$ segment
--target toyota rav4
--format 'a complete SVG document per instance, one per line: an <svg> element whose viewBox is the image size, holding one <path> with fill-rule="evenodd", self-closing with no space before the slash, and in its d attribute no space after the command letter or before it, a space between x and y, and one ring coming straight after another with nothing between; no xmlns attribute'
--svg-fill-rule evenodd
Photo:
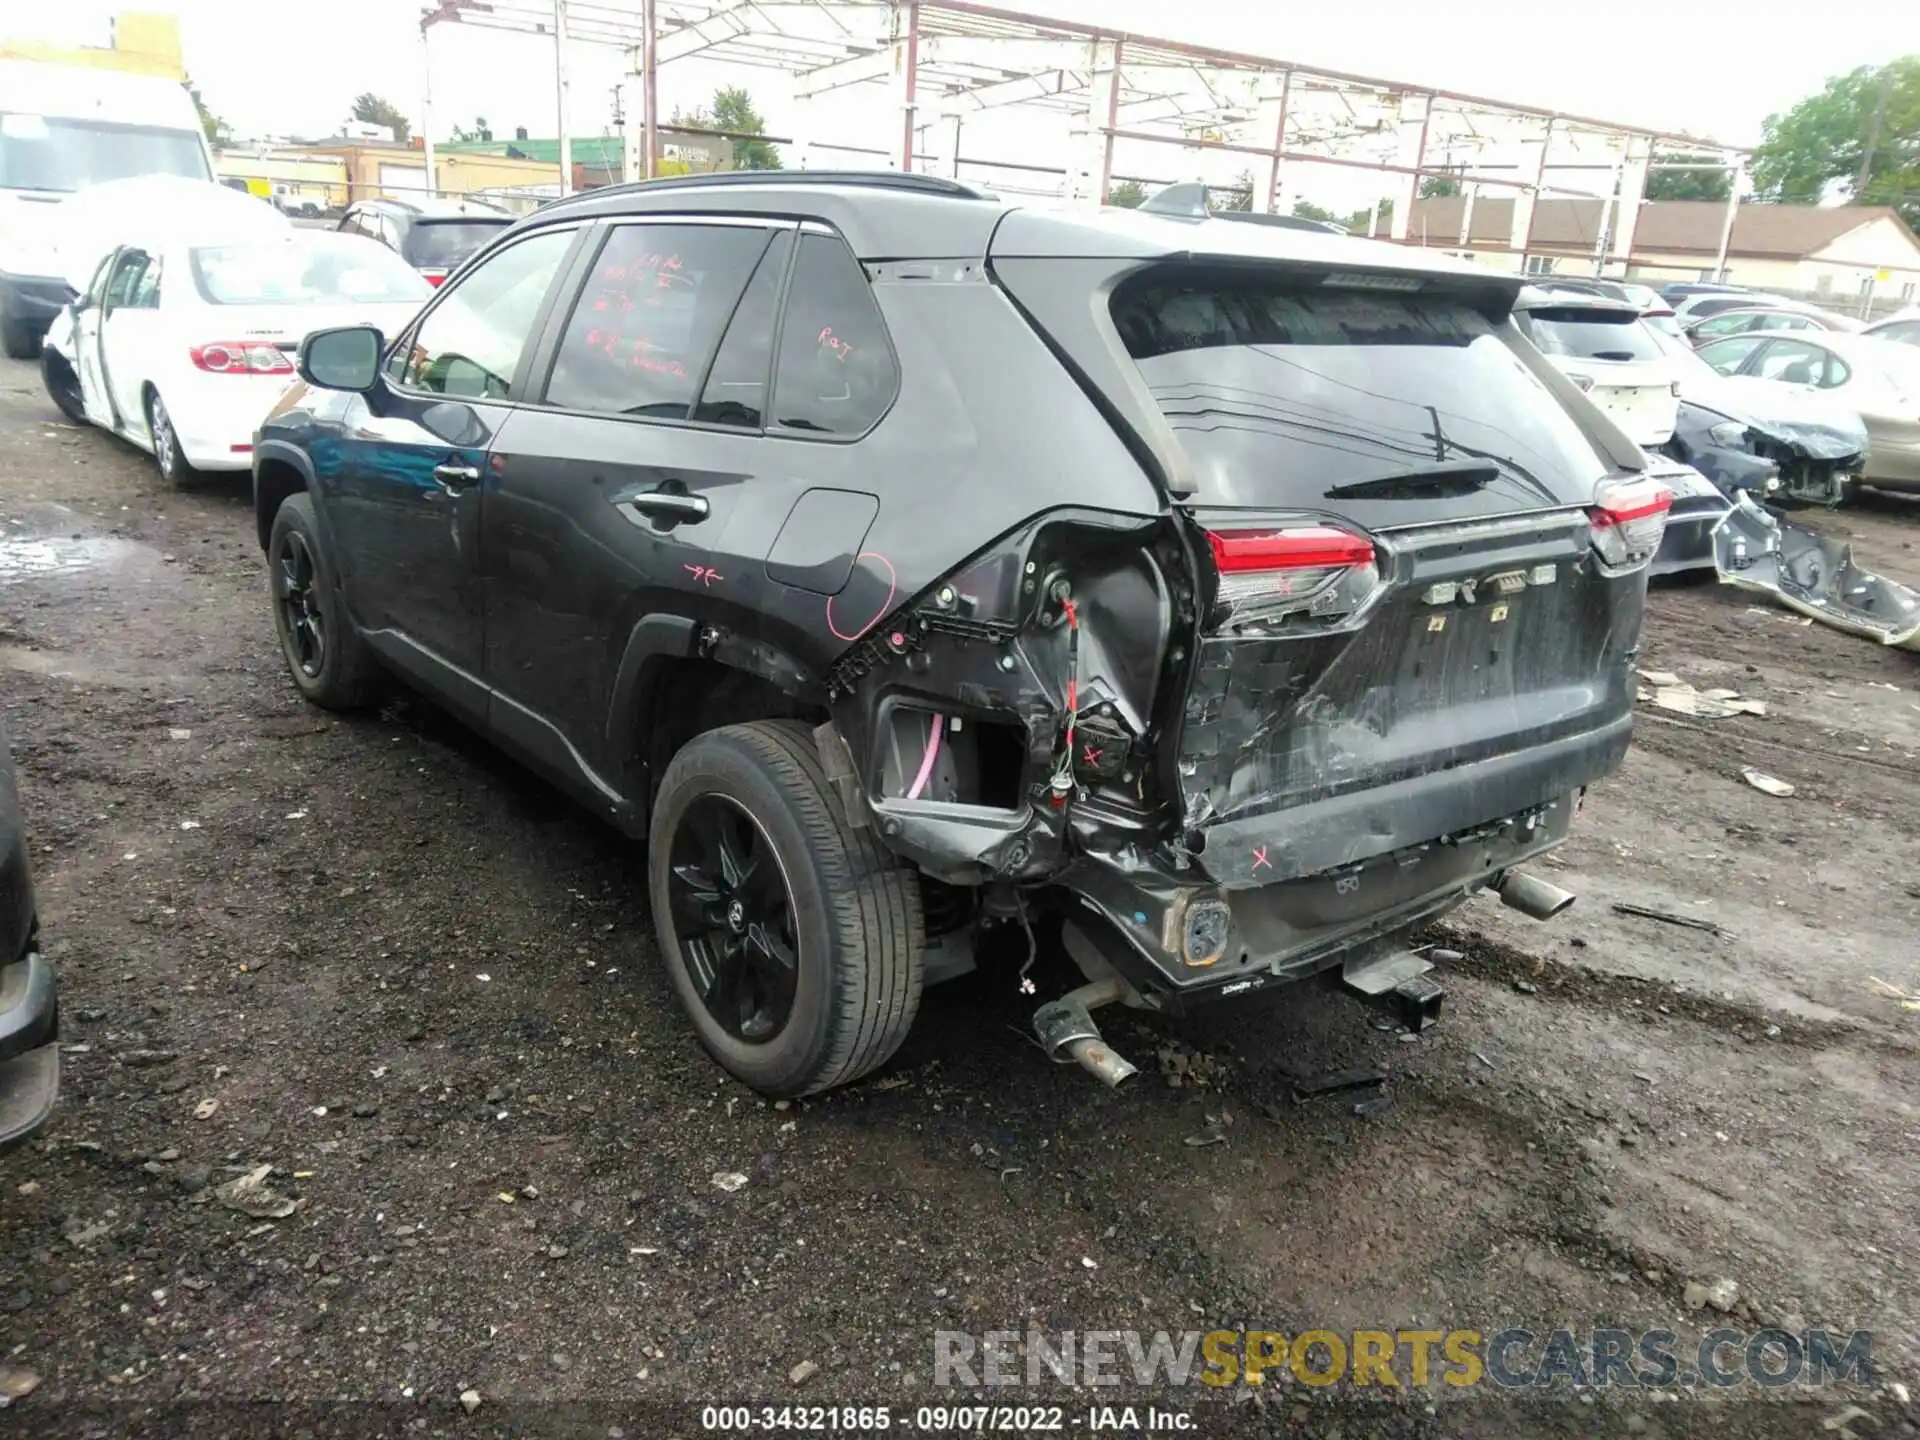
<svg viewBox="0 0 1920 1440"><path fill-rule="evenodd" d="M602 189L550 205L493 240L398 337L354 327L308 337L295 384L256 436L255 505L280 639L295 685L317 705L355 706L387 670L423 689L645 844L651 905L665 966L702 1040L723 1067L768 1095L806 1094L852 1080L888 1059L914 1020L924 984L970 966L973 927L1056 911L1088 983L1040 1007L1039 1038L1112 1082L1130 1072L1088 1018L1107 1001L1166 1011L1330 971L1425 1021L1439 993L1405 936L1485 887L1542 918L1573 898L1519 868L1564 838L1584 787L1616 767L1628 744L1645 581L1670 499L1636 446L1515 330L1516 279L1384 243L1209 219L1023 207L950 181L909 175L738 173Z"/></svg>

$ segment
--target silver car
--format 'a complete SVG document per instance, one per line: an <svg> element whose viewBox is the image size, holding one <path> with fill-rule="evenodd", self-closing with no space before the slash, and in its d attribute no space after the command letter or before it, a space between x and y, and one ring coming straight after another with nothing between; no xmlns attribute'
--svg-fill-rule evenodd
<svg viewBox="0 0 1920 1440"><path fill-rule="evenodd" d="M1860 415L1870 438L1862 481L1883 489L1920 492L1920 348L1873 336L1832 332L1792 332L1750 332L1712 342L1699 348L1698 356L1724 375L1757 382L1774 382L1818 390L1846 403Z"/></svg>

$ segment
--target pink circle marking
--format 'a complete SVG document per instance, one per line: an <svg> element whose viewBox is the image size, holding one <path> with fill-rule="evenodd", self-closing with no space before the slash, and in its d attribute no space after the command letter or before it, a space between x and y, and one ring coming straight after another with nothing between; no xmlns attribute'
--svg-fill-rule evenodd
<svg viewBox="0 0 1920 1440"><path fill-rule="evenodd" d="M861 561L873 559L886 568L888 575L888 587L886 597L871 618L851 633L844 632L836 624L834 612L834 597L828 597L826 603L826 623L829 630L835 637L847 642L856 641L867 633L891 610L897 589L897 574L893 565L885 556L877 552L863 551L856 556L856 568Z"/></svg>

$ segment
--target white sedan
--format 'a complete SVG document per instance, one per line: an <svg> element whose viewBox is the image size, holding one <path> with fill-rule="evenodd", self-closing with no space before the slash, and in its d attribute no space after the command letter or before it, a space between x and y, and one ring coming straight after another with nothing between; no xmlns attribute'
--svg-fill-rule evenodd
<svg viewBox="0 0 1920 1440"><path fill-rule="evenodd" d="M432 293L430 285L393 251L362 237L283 226L190 243L179 239L156 245L121 244L100 260L87 290L54 323L43 349L42 368L48 392L70 419L106 428L153 454L164 478L178 484L198 470L248 470L254 431L295 375L294 361L301 341L313 330L362 323L396 335Z"/></svg>

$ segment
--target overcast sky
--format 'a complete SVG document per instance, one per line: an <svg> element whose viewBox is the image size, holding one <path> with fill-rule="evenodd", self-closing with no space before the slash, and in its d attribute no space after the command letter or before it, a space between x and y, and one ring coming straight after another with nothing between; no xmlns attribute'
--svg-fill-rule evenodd
<svg viewBox="0 0 1920 1440"><path fill-rule="evenodd" d="M1723 0L1617 0L1603 7L1519 6L1494 0L1352 0L1330 5L1276 5L1253 0L999 0L1004 4L1123 28L1644 126L1703 134L1733 144L1752 144L1766 115L1787 108L1835 74L1920 49L1920 5L1910 0L1833 0L1783 11ZM108 17L119 8L174 10L181 16L186 65L210 106L243 134L325 134L336 130L354 94L369 90L385 95L418 122L423 103L419 0L130 0L64 0L6 28L72 41L105 43ZM554 133L556 112L551 41L446 25L433 30L433 127L437 137L483 114L496 135ZM718 83L746 83L775 135L793 119L785 76L682 61L663 70L661 114L699 104ZM580 134L610 133L611 94L624 65L618 51L579 43L570 49L572 128ZM865 91L875 119L884 113L885 91ZM0 0L10 17L28 10L28 0ZM969 155L997 139L980 131ZM640 0L598 0L636 10Z"/></svg>

